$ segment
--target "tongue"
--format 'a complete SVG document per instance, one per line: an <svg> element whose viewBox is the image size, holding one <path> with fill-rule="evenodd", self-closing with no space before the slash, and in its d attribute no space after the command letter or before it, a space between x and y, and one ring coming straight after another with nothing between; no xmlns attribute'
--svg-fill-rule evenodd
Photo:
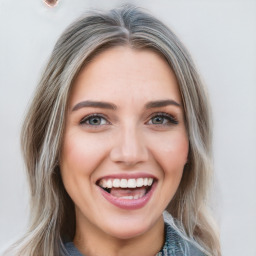
<svg viewBox="0 0 256 256"><path fill-rule="evenodd" d="M136 195L140 196L140 197L145 195L146 193L146 188L144 187L140 187L142 188L133 188L135 189L129 188L130 189L126 188L127 189L123 188L112 188L110 192L111 195L115 197L133 196L137 196Z"/></svg>

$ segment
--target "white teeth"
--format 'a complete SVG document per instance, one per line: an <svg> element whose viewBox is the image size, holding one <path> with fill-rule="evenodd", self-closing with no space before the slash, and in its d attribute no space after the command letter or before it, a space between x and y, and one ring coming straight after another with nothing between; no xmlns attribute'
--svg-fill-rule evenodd
<svg viewBox="0 0 256 256"><path fill-rule="evenodd" d="M123 188L127 188L127 183L128 183L126 179L121 179L120 183L120 187Z"/></svg>
<svg viewBox="0 0 256 256"><path fill-rule="evenodd" d="M107 180L106 184L106 188L112 188L112 180L110 179L108 180Z"/></svg>
<svg viewBox="0 0 256 256"><path fill-rule="evenodd" d="M113 187L117 188L120 187L120 180L118 179L114 179L113 182Z"/></svg>
<svg viewBox="0 0 256 256"><path fill-rule="evenodd" d="M118 198L123 199L130 199L128 200L136 199L134 200L139 199L142 197L143 197L144 193L140 193L142 194L138 194L133 196L123 196Z"/></svg>
<svg viewBox="0 0 256 256"><path fill-rule="evenodd" d="M125 199L134 199L134 197L132 196L122 196L124 197L120 197L118 198Z"/></svg>
<svg viewBox="0 0 256 256"><path fill-rule="evenodd" d="M115 178L117 179L101 179L99 183L100 186L104 188L113 188L111 187L118 188L133 188L145 186L151 186L153 183L153 178L146 178L128 179L119 179Z"/></svg>
<svg viewBox="0 0 256 256"><path fill-rule="evenodd" d="M128 188L136 188L136 184L137 186L136 181L135 179L134 179L129 179L127 185Z"/></svg>
<svg viewBox="0 0 256 256"><path fill-rule="evenodd" d="M143 182L143 178L138 178L137 181L137 187L142 187L144 183Z"/></svg>
<svg viewBox="0 0 256 256"><path fill-rule="evenodd" d="M151 186L153 182L153 178L149 178L148 181L148 186Z"/></svg>

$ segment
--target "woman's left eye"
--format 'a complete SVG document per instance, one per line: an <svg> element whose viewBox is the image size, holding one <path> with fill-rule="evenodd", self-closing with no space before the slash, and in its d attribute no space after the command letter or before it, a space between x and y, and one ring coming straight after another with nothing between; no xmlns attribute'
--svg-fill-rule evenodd
<svg viewBox="0 0 256 256"><path fill-rule="evenodd" d="M83 125L97 126L109 124L109 122L103 117L99 115L93 115L86 117L79 123Z"/></svg>
<svg viewBox="0 0 256 256"><path fill-rule="evenodd" d="M157 114L150 118L150 119L148 123L148 124L153 125L165 125L178 124L178 122L172 115L165 113L159 113Z"/></svg>

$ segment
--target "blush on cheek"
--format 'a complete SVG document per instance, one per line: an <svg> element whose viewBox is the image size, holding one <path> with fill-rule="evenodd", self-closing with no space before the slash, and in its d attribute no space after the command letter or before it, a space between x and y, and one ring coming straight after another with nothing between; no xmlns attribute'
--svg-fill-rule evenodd
<svg viewBox="0 0 256 256"><path fill-rule="evenodd" d="M63 148L62 157L65 162L67 167L78 173L86 174L90 173L96 169L97 165L106 154L108 150L103 146L102 140L98 140L93 136L87 136L86 139L81 134L76 136L69 137L64 141Z"/></svg>
<svg viewBox="0 0 256 256"><path fill-rule="evenodd" d="M174 163L179 166L185 165L187 161L189 147L188 140L185 138L175 138L171 140L166 140L165 139L164 144L161 144L161 148L158 149L158 151L162 156L165 159L167 159L163 162Z"/></svg>

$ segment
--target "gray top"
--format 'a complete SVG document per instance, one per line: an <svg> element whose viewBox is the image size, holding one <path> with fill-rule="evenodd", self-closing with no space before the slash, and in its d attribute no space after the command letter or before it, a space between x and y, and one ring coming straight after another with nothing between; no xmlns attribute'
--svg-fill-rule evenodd
<svg viewBox="0 0 256 256"><path fill-rule="evenodd" d="M156 256L205 256L205 254L199 250L196 246L190 243L185 241L170 225L166 224L165 227L165 236L166 238L165 243L162 249ZM85 256L80 253L73 243L74 242L69 242L65 244L65 247L68 253L68 256Z"/></svg>

